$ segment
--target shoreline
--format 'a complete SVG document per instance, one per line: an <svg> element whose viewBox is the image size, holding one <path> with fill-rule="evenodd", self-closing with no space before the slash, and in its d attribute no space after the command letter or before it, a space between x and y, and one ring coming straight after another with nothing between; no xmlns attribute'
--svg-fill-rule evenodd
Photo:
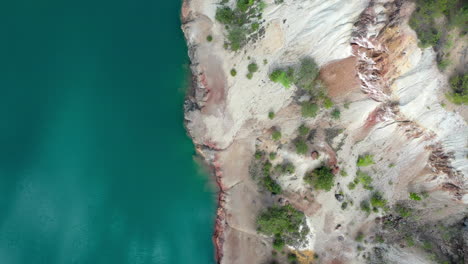
<svg viewBox="0 0 468 264"><path fill-rule="evenodd" d="M219 165L217 166L215 160L210 159L204 151L203 148L209 148L211 147L196 143L187 126L188 122L186 115L192 108L197 107L197 101L195 97L195 92L199 83L193 71L194 64L193 51L195 47L189 45L184 28L184 24L190 22L187 4L191 0L183 0L180 13L181 29L184 36L187 47L187 51L189 59L189 79L187 84L185 97L183 106L184 108L184 128L188 136L193 142L196 154L200 157L207 169L209 175L209 180L214 182L216 189L216 209L214 217L214 228L212 236L212 241L214 248L214 257L215 263L221 263L223 255L222 253L224 229L225 225L225 208L224 208L226 196L225 189L221 180L222 173Z"/></svg>

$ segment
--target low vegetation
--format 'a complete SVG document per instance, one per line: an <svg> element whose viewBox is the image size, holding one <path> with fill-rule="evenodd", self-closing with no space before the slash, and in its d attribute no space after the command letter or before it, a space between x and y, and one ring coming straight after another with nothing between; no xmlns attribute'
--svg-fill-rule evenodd
<svg viewBox="0 0 468 264"><path fill-rule="evenodd" d="M358 232L355 238L356 241L359 242L363 242L364 238L364 234L362 232Z"/></svg>
<svg viewBox="0 0 468 264"><path fill-rule="evenodd" d="M274 119L275 115L276 114L272 111L271 110L268 114L268 118L271 120Z"/></svg>
<svg viewBox="0 0 468 264"><path fill-rule="evenodd" d="M433 46L434 50L438 53L437 59L440 69L442 70L451 62L447 60L447 55L450 51L452 38L449 33L453 28L457 27L461 35L465 35L467 32L467 28L466 24L468 20L468 2L461 0L435 0L431 1L425 0L416 0L417 8L413 13L409 22L409 24L416 32L422 48Z"/></svg>
<svg viewBox="0 0 468 264"><path fill-rule="evenodd" d="M412 200L418 201L422 200L421 196L420 196L416 193L412 192L409 194L409 198Z"/></svg>
<svg viewBox="0 0 468 264"><path fill-rule="evenodd" d="M281 132L279 130L275 129L272 133L272 139L276 141L280 140L282 136Z"/></svg>
<svg viewBox="0 0 468 264"><path fill-rule="evenodd" d="M269 159L272 160L276 159L277 153L276 152L272 152L270 153L269 154Z"/></svg>
<svg viewBox="0 0 468 264"><path fill-rule="evenodd" d="M364 189L372 190L373 188L371 184L372 184L372 177L366 173L360 170L358 170L356 174L356 178L358 182L362 184Z"/></svg>
<svg viewBox="0 0 468 264"><path fill-rule="evenodd" d="M370 214L371 210L371 208L369 202L367 200L363 200L360 205L360 209L368 214Z"/></svg>
<svg viewBox="0 0 468 264"><path fill-rule="evenodd" d="M307 91L311 91L315 88L316 84L316 79L319 73L319 69L316 63L313 59L309 57L304 57L298 65L292 67L280 68L275 69L270 75L270 79L275 82L281 83L285 88L289 88L291 84L295 84L298 88L303 89Z"/></svg>
<svg viewBox="0 0 468 264"><path fill-rule="evenodd" d="M459 105L464 104L464 105L468 104L468 73L457 75L450 79L450 86L452 91L445 96L453 103Z"/></svg>
<svg viewBox="0 0 468 264"><path fill-rule="evenodd" d="M230 72L231 76L235 77L237 75L237 71L233 68L233 70L232 68Z"/></svg>
<svg viewBox="0 0 468 264"><path fill-rule="evenodd" d="M302 136L307 136L309 134L310 130L308 127L303 124L298 128L299 135Z"/></svg>
<svg viewBox="0 0 468 264"><path fill-rule="evenodd" d="M330 191L331 189L334 185L334 174L333 174L331 169L325 166L322 166L308 173L304 176L304 181L314 187L315 189L320 190Z"/></svg>
<svg viewBox="0 0 468 264"><path fill-rule="evenodd" d="M272 179L270 175L267 175L262 179L263 183L263 185L266 189L267 190L273 194L277 195L282 193L282 190L280 185L276 183L276 181Z"/></svg>
<svg viewBox="0 0 468 264"><path fill-rule="evenodd" d="M387 204L387 200L385 200L380 192L374 192L371 197L370 201L371 205L375 208L385 208Z"/></svg>
<svg viewBox="0 0 468 264"><path fill-rule="evenodd" d="M319 109L318 105L312 102L303 102L301 106L301 112L302 116L306 118L310 117L314 117L316 116Z"/></svg>
<svg viewBox="0 0 468 264"><path fill-rule="evenodd" d="M304 237L309 231L305 223L305 217L303 213L290 205L286 205L284 206L276 206L270 207L260 214L256 220L258 231L266 235L273 236L277 242L274 242L275 248L282 248L284 244ZM283 243L279 242L283 241Z"/></svg>
<svg viewBox="0 0 468 264"><path fill-rule="evenodd" d="M242 48L249 41L249 37L258 33L260 27L261 17L261 13L265 6L264 2L257 0L237 0L235 9L231 9L227 4L228 1L222 1L220 5L216 10L215 19L221 23L224 24L227 31L227 39L228 41L225 46L230 48L232 51L236 51Z"/></svg>
<svg viewBox="0 0 468 264"><path fill-rule="evenodd" d="M308 147L306 143L303 139L299 138L295 140L295 143L296 153L302 155L306 154L308 151Z"/></svg>
<svg viewBox="0 0 468 264"><path fill-rule="evenodd" d="M248 79L252 79L254 73L258 71L258 65L255 63L250 63L248 66L248 70L247 77Z"/></svg>
<svg viewBox="0 0 468 264"><path fill-rule="evenodd" d="M357 161L357 166L362 167L369 166L375 164L375 162L373 160L373 155L367 154L363 156L359 156L358 160Z"/></svg>
<svg viewBox="0 0 468 264"><path fill-rule="evenodd" d="M292 68L289 68L290 70L277 69L272 72L269 76L270 80L276 83L279 83L283 85L286 89L290 87L293 82L293 78L292 75L293 71Z"/></svg>
<svg viewBox="0 0 468 264"><path fill-rule="evenodd" d="M340 111L338 108L335 108L331 113L332 118L335 119L340 119L341 112Z"/></svg>

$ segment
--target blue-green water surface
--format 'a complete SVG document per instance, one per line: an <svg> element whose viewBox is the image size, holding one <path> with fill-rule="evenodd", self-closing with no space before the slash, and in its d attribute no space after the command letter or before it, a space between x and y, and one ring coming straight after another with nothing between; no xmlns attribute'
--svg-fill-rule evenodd
<svg viewBox="0 0 468 264"><path fill-rule="evenodd" d="M206 264L213 263L213 248L211 239L214 213L214 194L208 183L208 177L196 165L193 159L193 146L183 127L183 100L187 76L187 53L179 23L180 1L136 0L16 0L0 2L0 264L28 264L109 263Z"/></svg>

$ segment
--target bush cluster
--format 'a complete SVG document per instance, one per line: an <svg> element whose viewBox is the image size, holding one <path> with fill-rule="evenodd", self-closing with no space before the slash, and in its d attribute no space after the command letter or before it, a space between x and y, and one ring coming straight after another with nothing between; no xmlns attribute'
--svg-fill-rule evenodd
<svg viewBox="0 0 468 264"><path fill-rule="evenodd" d="M228 45L232 51L236 51L242 48L248 42L248 35L258 31L260 26L259 21L262 11L265 6L264 2L257 0L237 0L236 8L232 9L223 3L216 9L215 19L225 25L227 32Z"/></svg>
<svg viewBox="0 0 468 264"><path fill-rule="evenodd" d="M334 174L333 174L331 169L325 166L322 166L308 173L304 176L304 181L314 187L315 189L320 190L330 191L331 189L334 185Z"/></svg>
<svg viewBox="0 0 468 264"><path fill-rule="evenodd" d="M373 155L367 154L363 156L359 156L358 160L357 161L357 166L362 167L369 166L375 164L375 162L373 160Z"/></svg>
<svg viewBox="0 0 468 264"><path fill-rule="evenodd" d="M284 206L274 206L268 208L258 216L256 221L259 233L260 232L267 235L274 236L274 245L275 249L280 250L288 240L295 238L299 238L303 235L308 233L308 229L304 228L300 231L301 226L304 226L305 220L304 214L290 205L286 205Z"/></svg>
<svg viewBox="0 0 468 264"><path fill-rule="evenodd" d="M468 104L468 73L463 74L454 76L450 80L450 86L452 90L453 91L447 94L447 98L452 102L458 105L464 104Z"/></svg>

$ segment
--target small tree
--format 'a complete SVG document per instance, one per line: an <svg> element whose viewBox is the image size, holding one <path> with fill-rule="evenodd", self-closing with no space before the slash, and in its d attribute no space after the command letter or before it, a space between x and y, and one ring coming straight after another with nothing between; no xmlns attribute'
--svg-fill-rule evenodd
<svg viewBox="0 0 468 264"><path fill-rule="evenodd" d="M273 119L275 117L275 113L272 111L271 110L268 114L269 119Z"/></svg>
<svg viewBox="0 0 468 264"><path fill-rule="evenodd" d="M295 168L293 164L290 162L288 162L284 164L283 167L283 171L286 173L291 174L295 172Z"/></svg>
<svg viewBox="0 0 468 264"><path fill-rule="evenodd" d="M276 128L272 133L272 139L276 141L280 140L282 136L280 130L279 132Z"/></svg>
<svg viewBox="0 0 468 264"><path fill-rule="evenodd" d="M301 112L302 116L307 118L308 117L314 117L317 115L318 107L315 103L309 102L303 102L301 106Z"/></svg>
<svg viewBox="0 0 468 264"><path fill-rule="evenodd" d="M269 76L270 80L276 83L281 83L285 88L289 88L292 82L292 77L288 75L288 74L285 70L279 69L275 69Z"/></svg>
<svg viewBox="0 0 468 264"><path fill-rule="evenodd" d="M299 128L298 130L300 135L303 136L307 136L309 133L310 129L306 126L303 123Z"/></svg>
<svg viewBox="0 0 468 264"><path fill-rule="evenodd" d="M341 114L339 109L337 108L335 108L331 113L332 118L335 119L340 119L340 114Z"/></svg>
<svg viewBox="0 0 468 264"><path fill-rule="evenodd" d="M363 156L359 156L357 163L357 166L362 167L369 166L375 164L375 162L373 160L373 155L367 154Z"/></svg>
<svg viewBox="0 0 468 264"><path fill-rule="evenodd" d="M418 201L422 200L421 195L420 197L417 193L411 192L409 195L410 199L413 200Z"/></svg>
<svg viewBox="0 0 468 264"><path fill-rule="evenodd" d="M250 63L248 66L248 70L250 73L254 73L254 72L258 71L258 65L255 63Z"/></svg>
<svg viewBox="0 0 468 264"><path fill-rule="evenodd" d="M380 192L374 192L371 198L370 202L373 207L380 208L384 208L386 206L387 202L387 200L385 200Z"/></svg>
<svg viewBox="0 0 468 264"><path fill-rule="evenodd" d="M304 181L308 183L314 187L315 189L320 190L330 191L331 189L334 185L334 174L333 174L331 169L327 167L323 166L316 169L311 172L307 173L305 177L304 176Z"/></svg>
<svg viewBox="0 0 468 264"><path fill-rule="evenodd" d="M265 188L273 194L280 194L282 191L281 186L276 183L269 175L268 175L263 178L263 184Z"/></svg>
<svg viewBox="0 0 468 264"><path fill-rule="evenodd" d="M233 70L232 68L230 72L231 76L235 77L237 75L237 71L233 68Z"/></svg>
<svg viewBox="0 0 468 264"><path fill-rule="evenodd" d="M308 151L308 147L304 140L302 139L297 139L295 143L296 151L297 154L301 154L303 155L307 153Z"/></svg>
<svg viewBox="0 0 468 264"><path fill-rule="evenodd" d="M330 98L326 97L324 99L324 106L326 109L330 109L333 105L333 103Z"/></svg>

